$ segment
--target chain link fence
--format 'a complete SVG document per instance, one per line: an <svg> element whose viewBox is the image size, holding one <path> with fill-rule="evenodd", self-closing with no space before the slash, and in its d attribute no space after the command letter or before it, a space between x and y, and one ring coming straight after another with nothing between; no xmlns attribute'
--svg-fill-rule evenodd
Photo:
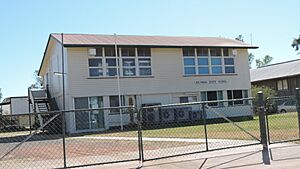
<svg viewBox="0 0 300 169"><path fill-rule="evenodd" d="M299 139L299 125L297 107L297 101L295 96L291 96L289 97L280 97L268 98L266 101L266 112L267 126L269 138L269 143L274 143L295 140Z"/></svg>
<svg viewBox="0 0 300 169"><path fill-rule="evenodd" d="M64 111L38 113L15 115L6 115L0 116L0 166L7 168L53 168L76 167L127 161L146 161L207 151L262 144L260 120L255 114L257 106L253 106L254 98L241 99L197 102L163 105L149 105L138 109L134 107L117 107L94 109L80 109ZM266 109L260 107L260 114L266 113L268 134L270 142L283 141L299 138L298 113L293 110L283 109L283 105L290 100L294 102L295 98L273 98L267 100L265 104Z"/></svg>

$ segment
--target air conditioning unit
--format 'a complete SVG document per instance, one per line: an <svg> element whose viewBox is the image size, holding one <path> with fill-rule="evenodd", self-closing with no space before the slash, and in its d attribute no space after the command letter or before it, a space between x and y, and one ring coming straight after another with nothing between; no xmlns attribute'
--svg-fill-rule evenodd
<svg viewBox="0 0 300 169"><path fill-rule="evenodd" d="M160 113L161 119L161 124L170 123L175 121L175 117L174 108L162 108Z"/></svg>
<svg viewBox="0 0 300 169"><path fill-rule="evenodd" d="M202 120L202 111L189 111L189 115L190 121L192 121L193 122Z"/></svg>
<svg viewBox="0 0 300 169"><path fill-rule="evenodd" d="M175 109L176 113L176 118L178 122L185 122L190 120L190 117L189 112L192 111L192 107L180 107L182 108L177 108Z"/></svg>
<svg viewBox="0 0 300 169"><path fill-rule="evenodd" d="M158 108L146 108L142 110L143 123L147 124L148 125L159 124L160 120L160 117ZM155 103L151 104L142 104L142 107L151 106L160 105L160 103Z"/></svg>
<svg viewBox="0 0 300 169"><path fill-rule="evenodd" d="M95 56L96 54L96 49L94 48L90 48L88 51L89 55L91 56Z"/></svg>
<svg viewBox="0 0 300 169"><path fill-rule="evenodd" d="M150 108L148 109L149 108L145 109L142 111L143 115L143 122L145 122L145 123L150 125L155 124L159 124L160 121L159 116L159 111L158 111L154 108Z"/></svg>

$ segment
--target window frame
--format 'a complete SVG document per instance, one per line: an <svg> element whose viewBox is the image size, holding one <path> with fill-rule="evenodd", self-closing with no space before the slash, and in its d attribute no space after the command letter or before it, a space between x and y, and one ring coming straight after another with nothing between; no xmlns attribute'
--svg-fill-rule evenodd
<svg viewBox="0 0 300 169"><path fill-rule="evenodd" d="M236 74L235 58L236 57L231 54L233 49L233 48L222 47L210 48L201 47L195 48L194 49L195 56L191 56L190 54L184 51L192 49L189 47L185 47L187 48L182 48L182 53L183 59L182 63L183 67L183 75L185 76L204 75L229 75ZM189 58L193 58L195 63L195 65L185 65L185 59ZM205 58L208 60L208 65L202 65L200 64L200 60ZM225 63L225 59L226 59L229 58L233 59L233 64L227 65ZM186 70L188 68L194 68L195 72L196 73L190 73L188 74ZM220 59L220 64L216 65L213 64L213 59ZM228 73L226 73L226 68L232 68L233 70L232 72ZM211 54L212 49L219 50L216 54ZM206 72L202 73L201 69L204 69L202 68L206 69ZM215 73L214 69L220 69L218 70L220 71ZM207 50L207 55L205 51L204 53L203 50ZM227 52L223 51L227 50ZM184 55L189 55L187 56Z"/></svg>

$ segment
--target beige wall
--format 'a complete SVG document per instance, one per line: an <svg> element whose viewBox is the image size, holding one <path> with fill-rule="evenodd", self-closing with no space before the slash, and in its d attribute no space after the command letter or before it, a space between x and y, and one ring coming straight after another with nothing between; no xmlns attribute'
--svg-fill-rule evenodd
<svg viewBox="0 0 300 169"><path fill-rule="evenodd" d="M242 49L238 50L238 56L235 57L235 63L236 75L205 76L201 76L183 77L183 63L182 50L179 48L152 48L152 65L153 77L147 78L120 78L120 82L121 94L155 94L204 91L217 90L240 89L250 89L250 79L248 65L248 54L246 49ZM69 57L68 66L69 72L67 76L69 84L68 91L71 97L90 96L94 96L117 95L117 80L110 78L100 78L92 79L88 77L88 48L69 48L68 51ZM195 81L209 81L212 80L226 80L226 83L216 84L196 84Z"/></svg>

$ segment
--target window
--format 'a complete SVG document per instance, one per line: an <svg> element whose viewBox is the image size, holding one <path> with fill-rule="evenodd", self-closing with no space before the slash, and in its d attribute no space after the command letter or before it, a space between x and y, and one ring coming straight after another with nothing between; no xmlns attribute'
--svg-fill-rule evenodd
<svg viewBox="0 0 300 169"><path fill-rule="evenodd" d="M96 48L96 56L88 59L89 65L88 63L89 69L89 77L110 77L117 76L120 70L120 76L126 77L135 76L152 76L151 53L151 48L127 48L129 47L122 48L118 48L118 52L122 55L116 58L115 51L115 47L106 47L104 48ZM118 58L119 60L120 63L118 65ZM103 58L99 58L99 56L102 57Z"/></svg>
<svg viewBox="0 0 300 169"><path fill-rule="evenodd" d="M237 99L249 98L248 97L248 91L246 90L228 90L227 93L228 100ZM237 101L231 101L227 104L231 105L229 106L236 105L248 104L248 101L246 100L239 100Z"/></svg>
<svg viewBox="0 0 300 169"><path fill-rule="evenodd" d="M209 74L209 65L208 58L198 58L198 66L199 64L198 70L198 74L202 75L206 75Z"/></svg>
<svg viewBox="0 0 300 169"><path fill-rule="evenodd" d="M208 91L206 92L201 92L201 100L204 101L210 101L219 100L223 100L223 95L222 91ZM213 103L208 103L209 106L223 106L223 103L221 102L211 102Z"/></svg>
<svg viewBox="0 0 300 169"><path fill-rule="evenodd" d="M235 73L235 69L234 58L231 54L232 49L228 48L196 48L196 57L195 54L195 48L183 48L183 57L184 71L184 75L212 75L231 74Z"/></svg>
<svg viewBox="0 0 300 169"><path fill-rule="evenodd" d="M133 59L129 58L124 58L122 59L123 69L123 76L135 76L136 74L136 70L135 61L134 57Z"/></svg>
<svg viewBox="0 0 300 169"><path fill-rule="evenodd" d="M278 80L277 83L277 89L280 90L287 90L288 88L288 84L287 79L283 79L285 80Z"/></svg>
<svg viewBox="0 0 300 169"><path fill-rule="evenodd" d="M180 103L181 103L196 102L197 100L197 96L186 96L182 97L179 97L179 99Z"/></svg>
<svg viewBox="0 0 300 169"><path fill-rule="evenodd" d="M195 49L193 48L183 48L183 56L195 56Z"/></svg>
<svg viewBox="0 0 300 169"><path fill-rule="evenodd" d="M109 101L110 107L119 107L120 106L119 101L119 96L109 96ZM119 112L119 109L111 109L111 112Z"/></svg>
<svg viewBox="0 0 300 169"><path fill-rule="evenodd" d="M149 48L137 48L137 53L139 57L150 57L151 55L151 49Z"/></svg>
<svg viewBox="0 0 300 169"><path fill-rule="evenodd" d="M102 47L98 48L96 48L96 57L101 57L103 55L102 52Z"/></svg>
<svg viewBox="0 0 300 169"><path fill-rule="evenodd" d="M121 52L122 56L128 56L126 57L130 56L133 56L134 58L135 54L135 48L121 48Z"/></svg>
<svg viewBox="0 0 300 169"><path fill-rule="evenodd" d="M102 63L102 59L96 58L98 59L94 58L91 58L88 60L89 64L88 62L89 66L89 76L94 77L104 76L103 75L103 70Z"/></svg>
<svg viewBox="0 0 300 169"><path fill-rule="evenodd" d="M222 63L221 58L211 58L212 72L212 74L222 74Z"/></svg>
<svg viewBox="0 0 300 169"><path fill-rule="evenodd" d="M210 56L222 56L222 51L221 50L223 49L219 48L210 48Z"/></svg>
<svg viewBox="0 0 300 169"><path fill-rule="evenodd" d="M225 72L226 73L235 73L234 58L224 58Z"/></svg>
<svg viewBox="0 0 300 169"><path fill-rule="evenodd" d="M187 57L189 58L184 58L184 71L186 75L192 75L196 74L195 59L194 57Z"/></svg>
<svg viewBox="0 0 300 169"><path fill-rule="evenodd" d="M114 56L115 57L116 56L115 52L115 48L105 48L105 56L110 56L110 57Z"/></svg>
<svg viewBox="0 0 300 169"><path fill-rule="evenodd" d="M82 130L95 129L104 128L104 117L103 110L95 110L91 111L75 111L75 118L76 126L76 130ZM103 107L103 98L101 97L81 97L77 98L74 98L74 101L75 109L95 109Z"/></svg>
<svg viewBox="0 0 300 169"><path fill-rule="evenodd" d="M197 48L197 56L209 56L208 52L208 48Z"/></svg>
<svg viewBox="0 0 300 169"><path fill-rule="evenodd" d="M115 58L106 58L106 76L116 76L117 74L117 59Z"/></svg>
<svg viewBox="0 0 300 169"><path fill-rule="evenodd" d="M229 56L229 49L227 48L223 48L223 56Z"/></svg>
<svg viewBox="0 0 300 169"><path fill-rule="evenodd" d="M148 76L152 74L151 69L151 58L138 58L139 72L141 76Z"/></svg>

